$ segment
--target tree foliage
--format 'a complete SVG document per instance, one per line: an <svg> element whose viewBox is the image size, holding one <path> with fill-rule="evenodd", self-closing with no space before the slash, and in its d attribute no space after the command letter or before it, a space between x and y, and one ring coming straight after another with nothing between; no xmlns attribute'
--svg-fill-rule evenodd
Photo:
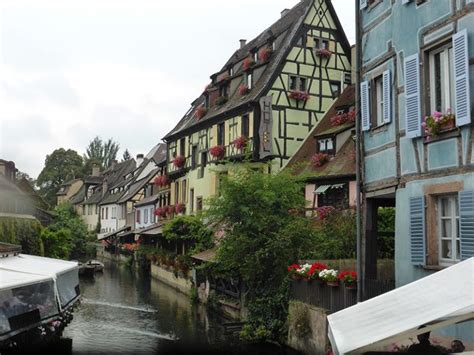
<svg viewBox="0 0 474 355"><path fill-rule="evenodd" d="M27 254L40 255L41 251L40 235L42 228L40 223L36 219L5 217L0 217L0 242L21 245L23 252Z"/></svg>
<svg viewBox="0 0 474 355"><path fill-rule="evenodd" d="M175 217L174 219L163 227L163 236L169 241L188 241L193 246L190 250L194 253L205 250L212 247L212 231L205 226L199 217L195 216L188 216L184 215Z"/></svg>
<svg viewBox="0 0 474 355"><path fill-rule="evenodd" d="M209 208L205 215L211 225L215 226L225 234L220 243L217 256L220 271L224 273L237 272L246 284L247 300L250 314L244 333L247 339L260 340L266 338L276 339L280 336L286 319L288 302L287 266L296 260L311 247L313 231L309 220L304 217L305 198L301 192L304 184L289 174L268 175L247 166L240 169L232 176L223 178L219 196L209 199ZM265 313L260 312L264 304Z"/></svg>
<svg viewBox="0 0 474 355"><path fill-rule="evenodd" d="M86 149L86 153L83 157L87 164L92 164L90 162L99 164L102 169L110 167L113 161L116 160L117 154L119 150L119 144L111 139L106 140L108 141L103 141L100 137L96 136L93 140L90 141Z"/></svg>
<svg viewBox="0 0 474 355"><path fill-rule="evenodd" d="M45 165L38 177L37 184L40 189L40 192L48 203L51 205L55 205L55 197L60 185L69 180L82 177L83 169L83 159L75 150L60 148L55 150L49 155L46 156Z"/></svg>
<svg viewBox="0 0 474 355"><path fill-rule="evenodd" d="M129 149L126 149L123 154L122 161L126 161L132 159L132 157L129 151L127 150Z"/></svg>

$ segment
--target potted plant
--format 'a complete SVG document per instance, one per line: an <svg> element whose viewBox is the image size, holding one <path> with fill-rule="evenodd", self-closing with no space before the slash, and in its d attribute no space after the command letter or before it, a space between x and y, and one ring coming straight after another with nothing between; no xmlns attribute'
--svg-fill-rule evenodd
<svg viewBox="0 0 474 355"><path fill-rule="evenodd" d="M169 180L167 176L166 175L162 175L157 177L156 177L154 181L154 184L160 187L161 187L165 186L169 184Z"/></svg>
<svg viewBox="0 0 474 355"><path fill-rule="evenodd" d="M323 206L316 208L315 213L316 211L316 216L318 219L319 220L325 220L333 210L335 210L336 209L332 206Z"/></svg>
<svg viewBox="0 0 474 355"><path fill-rule="evenodd" d="M175 213L175 206L171 205L167 205L169 206L166 206L166 213L171 216Z"/></svg>
<svg viewBox="0 0 474 355"><path fill-rule="evenodd" d="M249 87L247 86L249 85L241 84L238 89L238 92L240 96L242 96L247 95L250 91Z"/></svg>
<svg viewBox="0 0 474 355"><path fill-rule="evenodd" d="M207 109L203 106L205 105L200 105L196 110L196 118L199 120L206 115L207 111Z"/></svg>
<svg viewBox="0 0 474 355"><path fill-rule="evenodd" d="M291 90L289 94L290 98L294 99L297 101L306 101L309 99L309 95L308 92L304 91L296 90Z"/></svg>
<svg viewBox="0 0 474 355"><path fill-rule="evenodd" d="M271 56L272 52L273 52L272 47L267 46L260 48L258 55L259 59L261 62L265 62L268 61Z"/></svg>
<svg viewBox="0 0 474 355"><path fill-rule="evenodd" d="M224 157L225 153L225 146L221 145L217 145L209 149L209 153L212 154L210 155L216 159L221 159Z"/></svg>
<svg viewBox="0 0 474 355"><path fill-rule="evenodd" d="M247 145L247 138L243 136L239 136L241 137L236 138L232 143L237 149L242 151Z"/></svg>
<svg viewBox="0 0 474 355"><path fill-rule="evenodd" d="M254 60L250 55L249 57L245 58L243 62L243 70L246 71L250 69L256 64Z"/></svg>
<svg viewBox="0 0 474 355"><path fill-rule="evenodd" d="M326 270L322 270L319 274L319 277L324 281L325 281L328 286L336 287L339 286L338 271L333 269L324 269Z"/></svg>
<svg viewBox="0 0 474 355"><path fill-rule="evenodd" d="M173 160L173 163L174 167L179 169L183 167L184 167L185 161L185 157L181 155L177 155Z"/></svg>
<svg viewBox="0 0 474 355"><path fill-rule="evenodd" d="M329 267L325 264L317 262L316 262L312 264L308 272L309 277L308 281L316 280L322 282L323 280L319 277L319 273L323 270L329 269L327 268Z"/></svg>
<svg viewBox="0 0 474 355"><path fill-rule="evenodd" d="M218 106L221 106L227 102L229 100L224 96L220 96L215 100L215 104Z"/></svg>
<svg viewBox="0 0 474 355"><path fill-rule="evenodd" d="M301 277L297 271L299 268L300 270L300 265L298 264L293 264L289 266L287 268L290 278L294 280L300 280L301 278Z"/></svg>
<svg viewBox="0 0 474 355"><path fill-rule="evenodd" d="M312 164L315 168L323 166L323 165L329 161L329 155L326 153L317 153L312 156L311 161Z"/></svg>
<svg viewBox="0 0 474 355"><path fill-rule="evenodd" d="M357 287L357 273L354 271L341 271L338 277L340 281L344 283L344 284L347 289L356 289Z"/></svg>
<svg viewBox="0 0 474 355"><path fill-rule="evenodd" d="M330 118L331 124L332 126L336 126L344 124L347 122L351 122L354 123L356 118L356 112L355 110L351 110L350 112L338 114Z"/></svg>
<svg viewBox="0 0 474 355"><path fill-rule="evenodd" d="M449 130L455 127L455 116L449 108L446 113L442 113L437 111L433 112L430 116L426 116L423 120L422 127L426 136L426 140L429 141L431 137L434 137L447 130Z"/></svg>
<svg viewBox="0 0 474 355"><path fill-rule="evenodd" d="M329 50L324 48L318 48L314 51L316 56L323 58L330 58L332 54L333 53Z"/></svg>

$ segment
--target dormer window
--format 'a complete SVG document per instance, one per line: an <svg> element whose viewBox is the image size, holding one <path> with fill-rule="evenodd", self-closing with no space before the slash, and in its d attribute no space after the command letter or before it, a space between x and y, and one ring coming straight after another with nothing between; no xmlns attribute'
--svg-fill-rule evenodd
<svg viewBox="0 0 474 355"><path fill-rule="evenodd" d="M226 84L224 84L219 87L219 95L222 97L227 97L228 93L228 85Z"/></svg>
<svg viewBox="0 0 474 355"><path fill-rule="evenodd" d="M314 40L314 48L317 49L329 49L329 40L315 37Z"/></svg>
<svg viewBox="0 0 474 355"><path fill-rule="evenodd" d="M253 86L253 74L251 73L247 73L245 79L246 84L249 90L251 90Z"/></svg>
<svg viewBox="0 0 474 355"><path fill-rule="evenodd" d="M234 70L232 66L229 68L228 74L229 72L229 76L233 76L234 74Z"/></svg>
<svg viewBox="0 0 474 355"><path fill-rule="evenodd" d="M276 44L273 40L273 42L271 42L271 47L274 52L276 49Z"/></svg>
<svg viewBox="0 0 474 355"><path fill-rule="evenodd" d="M206 93L205 96L205 108L208 109L209 109L210 103L210 98L208 93Z"/></svg>
<svg viewBox="0 0 474 355"><path fill-rule="evenodd" d="M326 138L322 139L318 139L318 152L320 153L333 154L335 153L334 144L333 138Z"/></svg>
<svg viewBox="0 0 474 355"><path fill-rule="evenodd" d="M256 49L253 53L253 59L255 63L258 62L258 52Z"/></svg>

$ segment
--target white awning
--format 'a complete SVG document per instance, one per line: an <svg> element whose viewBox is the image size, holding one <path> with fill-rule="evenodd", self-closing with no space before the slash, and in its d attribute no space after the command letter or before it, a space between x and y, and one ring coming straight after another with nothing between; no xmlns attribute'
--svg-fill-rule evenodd
<svg viewBox="0 0 474 355"><path fill-rule="evenodd" d="M326 192L331 186L332 185L322 185L318 187L314 192L314 194L321 194Z"/></svg>
<svg viewBox="0 0 474 355"><path fill-rule="evenodd" d="M331 188L336 189L344 187L345 184L341 183L343 184L336 184L331 186Z"/></svg>
<svg viewBox="0 0 474 355"><path fill-rule="evenodd" d="M328 316L329 330L329 337L335 354L361 353L373 350L396 341L401 341L425 332L468 320L474 319L474 257L387 293L338 312ZM419 325L426 325L426 328L418 329Z"/></svg>

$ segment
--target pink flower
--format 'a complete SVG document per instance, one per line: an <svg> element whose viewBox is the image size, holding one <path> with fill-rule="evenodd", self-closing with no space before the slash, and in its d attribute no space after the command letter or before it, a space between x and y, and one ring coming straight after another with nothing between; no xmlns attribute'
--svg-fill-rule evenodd
<svg viewBox="0 0 474 355"><path fill-rule="evenodd" d="M443 114L441 112L435 111L434 111L432 115L435 119L438 118L438 119L442 118Z"/></svg>

